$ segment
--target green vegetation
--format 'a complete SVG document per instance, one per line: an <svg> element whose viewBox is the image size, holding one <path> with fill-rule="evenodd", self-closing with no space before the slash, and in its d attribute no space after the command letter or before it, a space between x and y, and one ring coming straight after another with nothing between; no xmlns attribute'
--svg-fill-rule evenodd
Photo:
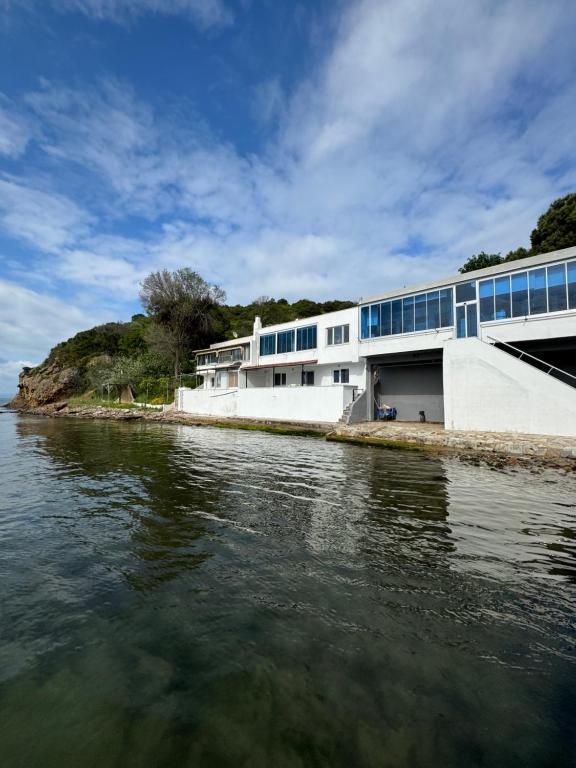
<svg viewBox="0 0 576 768"><path fill-rule="evenodd" d="M178 380L182 364L191 352L208 344L222 329L222 319L218 312L219 307L225 299L225 293L220 287L208 283L197 273L186 267L172 272L166 270L150 273L143 282L140 297L142 304L152 319L152 323L147 330L146 340L150 349L174 365L174 378Z"/></svg>
<svg viewBox="0 0 576 768"><path fill-rule="evenodd" d="M576 193L571 193L553 202L545 213L541 215L530 237L531 245L529 249L520 247L510 252L503 257L499 254L488 254L482 252L469 258L460 269L461 274L506 262L553 251L569 247L576 246Z"/></svg>
<svg viewBox="0 0 576 768"><path fill-rule="evenodd" d="M111 400L101 399L94 397L76 396L68 399L67 401L68 407L72 408L87 407L98 407L119 409L126 410L137 409L140 407L133 404L127 403L121 403Z"/></svg>
<svg viewBox="0 0 576 768"><path fill-rule="evenodd" d="M151 404L161 404L173 401L173 390L181 383L193 387L198 386L202 380L196 376L193 351L215 342L251 335L255 316L259 315L264 325L286 322L353 306L353 302L336 300L318 303L304 298L291 304L285 299L259 298L247 305L223 306L224 292L217 286L208 284L196 273L187 268L172 273L165 271L153 273L143 281L141 299L148 314L135 314L129 322L111 322L79 333L54 347L44 362L30 373L41 374L53 366L57 369L74 368L78 371L75 397L70 403L110 406L113 402L133 396L136 401Z"/></svg>

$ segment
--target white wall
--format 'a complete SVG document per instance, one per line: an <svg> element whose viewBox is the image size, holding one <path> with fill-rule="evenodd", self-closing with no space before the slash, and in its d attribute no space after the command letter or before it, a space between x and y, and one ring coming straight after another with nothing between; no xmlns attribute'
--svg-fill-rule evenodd
<svg viewBox="0 0 576 768"><path fill-rule="evenodd" d="M320 363L358 362L358 306L347 309L286 323L265 327L258 331L259 336L313 325L317 325L317 348L272 355L259 356L259 338L256 338L256 349L251 364L267 365L293 363L297 365L299 361L316 360ZM343 324L349 324L349 343L338 345L327 346L327 328Z"/></svg>
<svg viewBox="0 0 576 768"><path fill-rule="evenodd" d="M218 416L287 421L336 423L340 418L346 406L352 401L353 388L345 385L335 385L327 387L287 387L243 389L237 390L194 390L182 388L177 391L177 401L178 409L195 415Z"/></svg>
<svg viewBox="0 0 576 768"><path fill-rule="evenodd" d="M475 338L450 340L444 347L443 368L445 408L445 425L447 429L507 432L576 436L576 390L509 354Z"/></svg>
<svg viewBox="0 0 576 768"><path fill-rule="evenodd" d="M453 338L454 333L452 328L437 331L433 330L388 336L367 340L360 341L360 356L372 356L422 351L442 348L445 342Z"/></svg>
<svg viewBox="0 0 576 768"><path fill-rule="evenodd" d="M225 416L233 416L237 415L238 403L238 390L210 389L194 389L180 388L177 392L177 396L176 400L178 409L190 413L198 415Z"/></svg>
<svg viewBox="0 0 576 768"><path fill-rule="evenodd" d="M533 340L543 340L557 338L572 337L576 336L576 311L567 311L560 313L540 315L482 323L481 328L482 338L486 339L490 335L498 340L510 343Z"/></svg>
<svg viewBox="0 0 576 768"><path fill-rule="evenodd" d="M345 408L352 399L352 388L340 385L335 385L328 387L282 387L254 389L244 389L239 392L238 411L238 416L243 418L307 422L323 422L334 423L338 421L342 415Z"/></svg>
<svg viewBox="0 0 576 768"><path fill-rule="evenodd" d="M290 387L301 386L302 378L302 365L295 365L253 370L249 370L245 372L240 372L239 384L243 388L246 374L248 374L248 388L267 387L273 387L273 374L286 373L286 386ZM334 384L333 377L334 370L341 369L349 369L349 385L364 389L365 381L365 363L355 363L341 362L328 365L304 365L304 371L314 371L314 386L330 386Z"/></svg>

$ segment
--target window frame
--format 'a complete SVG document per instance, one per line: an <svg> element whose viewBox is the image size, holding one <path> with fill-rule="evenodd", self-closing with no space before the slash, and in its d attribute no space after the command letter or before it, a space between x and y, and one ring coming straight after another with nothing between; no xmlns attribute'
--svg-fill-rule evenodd
<svg viewBox="0 0 576 768"><path fill-rule="evenodd" d="M327 346L338 346L349 343L349 323L345 323L339 325L331 326L327 328ZM336 332L340 330L342 341L336 341Z"/></svg>
<svg viewBox="0 0 576 768"><path fill-rule="evenodd" d="M361 335L360 341L366 341L375 338L380 338L449 329L454 327L453 316L454 286L426 292L421 292L362 306L360 307ZM425 327L423 329L424 320L422 312L424 306L426 313ZM417 306L420 310L418 317L418 328L416 328ZM378 335L373 334L377 325ZM405 331L405 319L409 328Z"/></svg>
<svg viewBox="0 0 576 768"><path fill-rule="evenodd" d="M261 357L275 355L276 353L276 333L271 333L267 334L261 334L259 338L259 354ZM266 342L271 339L273 339L273 351L265 351Z"/></svg>
<svg viewBox="0 0 576 768"><path fill-rule="evenodd" d="M296 351L303 351L311 349L317 349L317 324L312 324L314 325L303 326L296 328Z"/></svg>

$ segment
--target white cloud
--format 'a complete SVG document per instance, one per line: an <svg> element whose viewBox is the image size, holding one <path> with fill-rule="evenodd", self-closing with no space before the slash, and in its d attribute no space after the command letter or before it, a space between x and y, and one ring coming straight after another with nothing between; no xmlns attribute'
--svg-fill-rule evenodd
<svg viewBox="0 0 576 768"><path fill-rule="evenodd" d="M85 309L73 303L27 289L15 283L0 279L0 346L2 358L2 364L0 372L0 392L7 392L15 386L20 363L32 365L40 363L54 344L70 337L79 331L93 326L109 318L101 308L90 307Z"/></svg>
<svg viewBox="0 0 576 768"><path fill-rule="evenodd" d="M48 252L54 252L72 242L88 231L92 217L66 197L51 191L44 191L9 177L0 178L0 222L5 231L30 243L34 248Z"/></svg>
<svg viewBox="0 0 576 768"><path fill-rule="evenodd" d="M191 266L226 289L231 301L247 301L262 293L290 298L352 298L450 273L478 250L503 251L525 244L538 216L556 196L573 190L576 166L570 126L576 121L576 89L567 75L574 47L566 31L576 20L576 6L564 0L553 0L544 7L538 0L490 0L473 4L450 0L364 0L346 5L334 43L320 67L288 97L273 78L256 92L264 123L279 129L260 155L242 156L232 145L216 138L199 117L183 116L143 102L133 88L112 78L82 89L46 83L26 98L26 106L43 130L34 136L52 170L53 188L8 176L0 184L0 221L7 232L49 253L47 267L56 280L86 292L98 308L135 298L140 280L153 268ZM86 3L95 15L130 9L130 3ZM61 169L87 181L71 193ZM141 8L160 11L157 3L142 3Z"/></svg>
<svg viewBox="0 0 576 768"><path fill-rule="evenodd" d="M25 151L32 134L31 127L28 120L13 106L7 98L0 94L0 154L14 159L22 155Z"/></svg>
<svg viewBox="0 0 576 768"><path fill-rule="evenodd" d="M25 6L40 6L44 2L49 3L57 12L75 12L82 13L96 20L103 20L118 23L126 23L146 15L183 16L203 30L231 25L234 16L224 0L17 0L0 0L0 6L9 9Z"/></svg>
<svg viewBox="0 0 576 768"><path fill-rule="evenodd" d="M32 367L32 362L28 360L0 360L0 406L5 404L5 399L12 397L16 394L17 388L18 376L23 367Z"/></svg>

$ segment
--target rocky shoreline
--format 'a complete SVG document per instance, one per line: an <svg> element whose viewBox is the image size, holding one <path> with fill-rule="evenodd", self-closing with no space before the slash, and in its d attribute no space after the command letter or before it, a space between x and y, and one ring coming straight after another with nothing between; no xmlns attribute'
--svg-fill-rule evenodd
<svg viewBox="0 0 576 768"><path fill-rule="evenodd" d="M268 432L276 434L322 438L329 441L388 449L416 451L436 455L451 455L471 464L486 464L495 468L523 467L531 470L554 469L569 472L576 472L576 439L530 435L515 435L503 433L475 433L447 432L439 425L421 425L390 422L357 424L353 426L214 418L204 417L172 410L163 411L134 408L111 408L87 405L69 405L67 400L34 407L19 407L14 410L23 415L40 416L55 418L75 418L95 420L140 421Z"/></svg>

